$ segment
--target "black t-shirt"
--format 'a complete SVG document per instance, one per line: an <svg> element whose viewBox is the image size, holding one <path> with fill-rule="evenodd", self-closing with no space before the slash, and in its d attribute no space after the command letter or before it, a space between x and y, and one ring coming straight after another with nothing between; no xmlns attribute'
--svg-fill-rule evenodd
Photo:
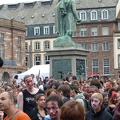
<svg viewBox="0 0 120 120"><path fill-rule="evenodd" d="M43 118L39 112L38 108L36 107L37 108L33 108L31 112L30 118L32 119L30 120L44 120L44 116ZM47 114L47 113L45 109L44 109L46 116Z"/></svg>
<svg viewBox="0 0 120 120"><path fill-rule="evenodd" d="M35 106L36 108L36 104L34 98L36 94L38 94L43 93L44 95L44 93L40 88L39 91L35 94L32 94L30 93L26 90L24 90L22 91L23 95L23 111L30 116L31 112L31 111Z"/></svg>

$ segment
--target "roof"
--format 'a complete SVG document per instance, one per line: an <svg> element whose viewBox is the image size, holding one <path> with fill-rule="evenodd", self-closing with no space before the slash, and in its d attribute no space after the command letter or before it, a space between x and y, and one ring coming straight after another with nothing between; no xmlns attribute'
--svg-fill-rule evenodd
<svg viewBox="0 0 120 120"><path fill-rule="evenodd" d="M43 0L41 1L37 1L29 3L21 3L9 5L5 5L5 4L0 6L0 12L4 14L9 17L9 18L14 19L18 21L25 22L26 25L36 24L40 24L55 23L55 14L54 9L57 3L58 3L57 0L49 0L43 1ZM105 7L109 7L116 6L118 1L119 0L76 0L77 2L77 9L85 9L92 8Z"/></svg>
<svg viewBox="0 0 120 120"><path fill-rule="evenodd" d="M105 7L109 7L116 6L119 0L75 0L78 1L77 4L77 9L81 9L92 8L96 8Z"/></svg>
<svg viewBox="0 0 120 120"><path fill-rule="evenodd" d="M0 18L6 19L10 20L10 18L4 14L0 13Z"/></svg>

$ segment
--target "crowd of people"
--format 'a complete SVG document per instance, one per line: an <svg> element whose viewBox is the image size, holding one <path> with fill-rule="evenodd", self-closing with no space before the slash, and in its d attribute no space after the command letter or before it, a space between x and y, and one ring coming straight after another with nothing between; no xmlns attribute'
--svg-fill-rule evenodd
<svg viewBox="0 0 120 120"><path fill-rule="evenodd" d="M90 77L86 80L82 79L76 81L76 77L72 74L68 75L70 76L63 79L60 81L54 79L54 77L50 77L40 78L37 76L34 78L34 75L25 75L24 79L19 83L17 81L18 76L15 76L13 82L12 80L12 84L8 83L2 83L0 89L0 120L55 120L120 120L120 80L114 78L100 77L102 78L94 77ZM37 83L33 81L36 79Z"/></svg>

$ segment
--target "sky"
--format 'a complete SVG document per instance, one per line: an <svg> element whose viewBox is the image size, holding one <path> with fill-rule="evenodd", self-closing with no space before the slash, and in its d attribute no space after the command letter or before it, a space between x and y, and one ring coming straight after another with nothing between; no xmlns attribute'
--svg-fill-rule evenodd
<svg viewBox="0 0 120 120"><path fill-rule="evenodd" d="M3 4L11 4L22 3L20 2L24 3L37 1L42 1L40 0L0 0L0 5Z"/></svg>

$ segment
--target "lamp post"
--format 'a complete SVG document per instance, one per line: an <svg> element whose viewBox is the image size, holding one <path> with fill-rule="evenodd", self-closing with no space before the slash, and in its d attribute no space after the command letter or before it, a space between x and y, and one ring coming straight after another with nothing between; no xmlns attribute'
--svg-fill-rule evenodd
<svg viewBox="0 0 120 120"><path fill-rule="evenodd" d="M4 66L3 65L3 61L1 57L0 58L0 67Z"/></svg>

